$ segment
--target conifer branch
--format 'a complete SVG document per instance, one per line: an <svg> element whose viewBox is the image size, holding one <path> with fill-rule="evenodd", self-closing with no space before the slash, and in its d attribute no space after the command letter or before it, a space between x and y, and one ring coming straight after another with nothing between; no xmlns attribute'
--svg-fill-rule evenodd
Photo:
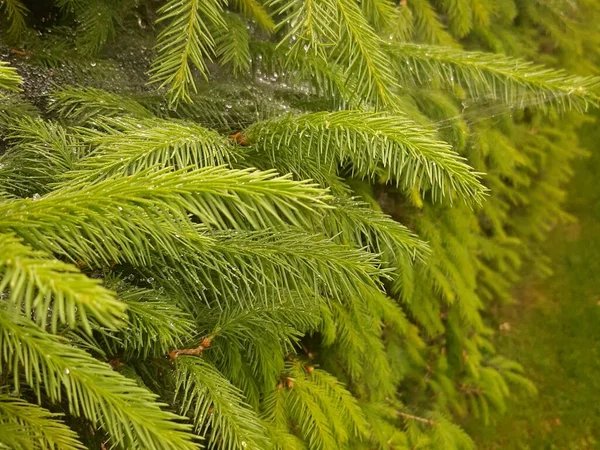
<svg viewBox="0 0 600 450"><path fill-rule="evenodd" d="M63 127L56 123L26 116L11 121L7 128L7 139L14 145L0 158L2 163L10 173L10 178L5 181L5 186L9 187L11 193L23 196L39 195L50 191L52 183L56 182L62 174L74 168L76 162L83 154L82 145Z"/></svg>
<svg viewBox="0 0 600 450"><path fill-rule="evenodd" d="M20 0L3 0L0 4L0 11L4 11L5 16L9 24L7 31L8 36L12 39L18 38L26 29L26 25L25 18L29 12L24 3ZM2 87L1 80L2 76L0 71L0 87Z"/></svg>
<svg viewBox="0 0 600 450"><path fill-rule="evenodd" d="M180 400L180 412L191 417L199 434L207 438L209 449L220 448L230 450L242 448L257 449L268 448L269 443L266 439L264 428L259 418L244 402L240 391L219 373L216 368L202 358L187 357L176 358L176 391L175 398Z"/></svg>
<svg viewBox="0 0 600 450"><path fill-rule="evenodd" d="M180 122L173 120L121 118L104 118L90 122L96 129L79 129L80 133L85 142L89 143L94 149L88 157L84 159L76 166L74 174L77 178L100 181L118 175L132 175L153 168L201 168L223 165L239 157L239 151L224 137L213 131L190 122Z"/></svg>
<svg viewBox="0 0 600 450"><path fill-rule="evenodd" d="M404 254L417 261L422 260L430 251L426 243L422 241L413 233L404 226L390 217L376 210L365 203L355 199L337 198L334 204L335 208L327 214L324 222L328 233L338 237L347 243L358 242L365 243L368 248L375 253L383 253L384 257L389 259L392 265L400 254Z"/></svg>
<svg viewBox="0 0 600 450"><path fill-rule="evenodd" d="M161 404L156 402L157 397L131 380L113 371L109 365L99 362L83 351L67 344L63 339L45 332L26 319L0 308L0 344L2 361L8 364L15 386L19 388L22 379L32 387L38 398L44 393L52 402L67 400L70 414L86 418L109 434L115 444L120 444L132 449L172 450L197 449L188 426L176 422L178 416L160 409Z"/></svg>
<svg viewBox="0 0 600 450"><path fill-rule="evenodd" d="M0 292L8 289L7 303L28 316L34 316L37 322L44 328L50 322L51 329L55 332L59 323L73 327L81 326L91 333L90 318L107 327L115 329L122 324L126 306L116 299L113 293L102 287L98 281L85 276L74 266L52 258L46 253L32 250L12 234L0 234Z"/></svg>
<svg viewBox="0 0 600 450"><path fill-rule="evenodd" d="M87 122L91 119L99 117L120 117L129 115L141 118L150 118L153 116L146 108L136 101L130 98L110 92L95 88L87 87L78 88L68 86L54 91L51 95L50 109L62 118L79 123Z"/></svg>
<svg viewBox="0 0 600 450"><path fill-rule="evenodd" d="M385 272L380 269L376 255L351 247L337 244L318 235L303 233L295 229L283 231L268 230L267 232L241 233L232 236L227 233L220 236L217 243L243 274L247 272L248 279L256 278L263 271L268 275L262 284L264 289L270 285L287 293L300 292L314 293L324 291L330 296L339 300L345 297L359 294L365 286L376 288L380 286L379 276L385 276ZM261 270L253 276L256 260L260 260ZM248 258L250 262L249 267L244 267L241 258Z"/></svg>
<svg viewBox="0 0 600 450"><path fill-rule="evenodd" d="M339 17L342 29L340 43L334 54L338 63L346 67L346 79L355 81L358 98L375 99L376 104L386 107L391 107L394 103L394 97L393 90L396 85L396 80L390 66L388 57L383 50L383 42L369 24L362 14L358 5L353 0L336 0Z"/></svg>
<svg viewBox="0 0 600 450"><path fill-rule="evenodd" d="M215 43L209 24L218 29L226 29L227 25L223 19L222 0L171 0L158 11L160 15L157 23L161 24L166 21L165 27L158 36L156 47L158 55L154 62L150 71L150 83L157 84L159 88L166 88L171 104L176 104L181 101L191 102L190 92L196 92L196 86L191 66L195 67L205 79L208 79L208 69L204 60L214 55Z"/></svg>
<svg viewBox="0 0 600 450"><path fill-rule="evenodd" d="M19 85L22 83L22 78L20 77L15 69L8 65L8 63L0 60L0 89L6 89L12 91L19 91L20 89Z"/></svg>
<svg viewBox="0 0 600 450"><path fill-rule="evenodd" d="M237 16L232 14L228 14L224 17L228 28L221 30L216 34L215 43L215 52L219 59L222 65L232 64L233 72L236 75L247 73L250 67L251 58L249 46L250 37L245 23Z"/></svg>
<svg viewBox="0 0 600 450"><path fill-rule="evenodd" d="M120 329L118 335L118 345L114 346L114 355L122 352L126 360L140 357L144 359L151 357L159 358L168 353L170 349L181 345L196 335L196 326L190 315L186 313L170 298L165 295L158 294L155 290L135 288L120 283L115 286L118 293L118 297L127 307L127 326Z"/></svg>
<svg viewBox="0 0 600 450"><path fill-rule="evenodd" d="M0 394L0 430L11 425L19 428L16 434L0 432L0 442L15 448L30 448L31 443L35 442L42 448L50 450L83 450L87 448L80 442L76 433L58 419L62 418L60 414L54 414L43 408L5 394ZM20 433L24 434L23 438L18 437Z"/></svg>
<svg viewBox="0 0 600 450"><path fill-rule="evenodd" d="M350 171L361 177L380 177L406 189L430 189L434 200L451 199L455 192L462 200L479 202L484 198L485 188L480 184L477 174L471 170L461 157L454 153L449 145L437 139L432 131L420 127L403 116L359 111L341 111L330 113L323 112L294 116L286 116L255 124L245 131L246 139L267 157L276 162L279 158L285 158L300 166L304 158L316 158L325 171L335 171L339 165L350 164Z"/></svg>
<svg viewBox="0 0 600 450"><path fill-rule="evenodd" d="M78 44L84 52L93 55L99 52L107 42L115 36L116 32L116 25L124 11L122 0L89 0L85 2L70 2L75 4L73 8L79 20L79 28Z"/></svg>
<svg viewBox="0 0 600 450"><path fill-rule="evenodd" d="M233 0L233 4L242 12L249 17L255 20L258 25L265 30L270 32L275 29L275 24L269 13L261 2L260 0Z"/></svg>
<svg viewBox="0 0 600 450"><path fill-rule="evenodd" d="M94 265L109 264L125 260L138 264L145 265L152 261L155 248L176 258L182 249L178 246L190 247L181 240L183 235L198 235L187 214L193 214L208 227L243 229L249 227L260 229L289 222L299 225L308 221L310 215L328 208L326 192L309 183L292 181L289 177L281 177L272 172L260 172L249 170L229 170L219 166L193 171L183 170L175 172L162 170L142 172L133 176L107 180L96 184L73 183L38 199L14 200L0 203L0 231L13 231L38 248ZM146 236L148 240L140 241L139 236Z"/></svg>
<svg viewBox="0 0 600 450"><path fill-rule="evenodd" d="M588 106L597 105L600 100L600 79L596 77L576 77L567 75L564 71L550 69L522 60L499 55L487 54L479 52L466 52L457 49L416 44L392 44L388 49L399 67L410 69L398 71L398 75L404 84L423 84L433 77L450 86L457 84L468 91L473 98L483 98L495 101L501 101L510 106L519 108L547 104L553 105L562 110L572 109L579 110L587 110Z"/></svg>
<svg viewBox="0 0 600 450"><path fill-rule="evenodd" d="M409 2L407 1L405 6L411 10L414 21L414 25L416 37L430 44L451 46L456 44L452 37L447 31L445 27L441 22L435 9L431 3L427 0L412 0Z"/></svg>
<svg viewBox="0 0 600 450"><path fill-rule="evenodd" d="M436 422L434 420L417 416L399 411L397 411L397 415L405 419L414 420L431 426L435 425Z"/></svg>
<svg viewBox="0 0 600 450"><path fill-rule="evenodd" d="M386 0L364 0L361 5L363 14L372 25L375 30L394 32L393 27L396 23L399 10L394 1Z"/></svg>

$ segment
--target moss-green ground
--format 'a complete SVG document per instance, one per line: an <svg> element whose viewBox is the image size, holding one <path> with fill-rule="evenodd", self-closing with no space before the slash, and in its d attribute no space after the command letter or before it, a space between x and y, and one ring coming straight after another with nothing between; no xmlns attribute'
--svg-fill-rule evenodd
<svg viewBox="0 0 600 450"><path fill-rule="evenodd" d="M499 320L510 324L510 330L498 332L496 346L499 353L519 361L540 391L536 398L513 399L505 415L486 428L471 422L465 426L474 437L480 449L567 449L600 449L600 120L587 126L582 135L591 157L577 163L576 173L569 190L568 210L579 219L577 224L558 227L548 241L548 253L552 257L554 273L549 279L528 285L519 296L517 303L501 309Z"/></svg>

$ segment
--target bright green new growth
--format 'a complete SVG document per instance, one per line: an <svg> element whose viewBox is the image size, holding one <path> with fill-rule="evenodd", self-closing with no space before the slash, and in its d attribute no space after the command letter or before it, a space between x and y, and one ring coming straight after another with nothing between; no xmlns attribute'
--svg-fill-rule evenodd
<svg viewBox="0 0 600 450"><path fill-rule="evenodd" d="M8 90L17 91L20 89L18 85L22 82L22 78L18 75L16 70L8 65L5 61L0 61L0 89L4 89Z"/></svg>
<svg viewBox="0 0 600 450"><path fill-rule="evenodd" d="M442 1L336 0L177 0L150 2L57 0L59 27L47 28L44 12L28 13L23 1L4 0L1 41L17 51L0 66L0 448L245 449L472 449L475 445L455 422L469 413L487 422L515 390L535 391L520 365L495 354L487 308L496 301L509 299L523 263L541 260L537 244L563 214L561 185L569 178L575 123L556 118L556 111L583 110L599 103L598 78L576 76L511 57L462 49L456 39L469 38L469 44L520 54L495 42L510 28L533 48L535 32L514 25L516 14L537 24L536 13L549 13L511 0ZM155 44L152 63L136 63L134 79L147 70L148 86L140 87L122 67L122 50L136 56L150 36ZM31 73L40 71L57 80L52 92L39 92ZM36 64L51 65L66 47L70 66L41 69ZM26 19L41 29L40 35L28 28Z"/></svg>

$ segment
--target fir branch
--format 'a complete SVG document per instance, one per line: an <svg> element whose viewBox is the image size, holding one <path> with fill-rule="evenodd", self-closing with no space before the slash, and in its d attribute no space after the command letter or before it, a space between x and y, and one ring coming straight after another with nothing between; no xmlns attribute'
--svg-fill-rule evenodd
<svg viewBox="0 0 600 450"><path fill-rule="evenodd" d="M473 26L473 19L472 0L443 0L440 5L448 17L449 21L449 28L453 35L459 38L465 37L471 30Z"/></svg>
<svg viewBox="0 0 600 450"><path fill-rule="evenodd" d="M0 308L0 338L1 358L8 366L16 386L20 386L22 377L32 387L39 398L43 392L54 403L64 398L68 403L70 415L84 417L109 434L114 444L123 445L130 449L166 450L197 449L188 426L175 422L180 417L160 409L161 404L156 402L156 396L129 379L113 371L109 365L99 362L83 351L67 344L63 339L45 332L26 319Z"/></svg>
<svg viewBox="0 0 600 450"><path fill-rule="evenodd" d="M316 58L325 60L327 53L327 46L329 46L339 38L339 34L335 20L337 16L335 1L329 0L320 2L297 0L286 2L282 0L271 0L269 5L276 8L275 15L282 17L276 29L280 29L289 24L290 28L280 41L278 47L284 46L291 42L288 52L288 60L292 61L303 53L310 53Z"/></svg>
<svg viewBox="0 0 600 450"><path fill-rule="evenodd" d="M585 110L590 106L598 105L600 98L600 79L596 77L577 77L567 75L564 71L551 69L522 60L499 55L487 54L479 52L466 52L457 49L406 43L390 45L389 50L399 67L406 67L410 69L398 71L399 76L406 85L427 83L430 78L435 78L450 86L458 85L467 90L472 97L501 101L510 106L520 108L548 104L555 106L562 110L572 109Z"/></svg>
<svg viewBox="0 0 600 450"><path fill-rule="evenodd" d="M118 298L127 306L127 326L120 330L119 348L123 353L125 359L160 357L168 353L171 349L179 347L192 338L197 333L195 324L190 316L180 309L172 299L149 289L134 288L117 283ZM115 349L115 354L121 353Z"/></svg>
<svg viewBox="0 0 600 450"><path fill-rule="evenodd" d="M167 22L166 28L158 35L156 47L158 55L154 62L150 71L150 84L157 84L159 88L167 88L170 104L176 104L182 101L191 102L190 92L196 92L196 86L190 64L197 69L204 78L208 79L208 69L204 60L213 56L215 45L214 38L208 25L209 23L217 29L226 29L227 25L223 19L222 0L171 0L159 10L160 16L157 23Z"/></svg>
<svg viewBox="0 0 600 450"><path fill-rule="evenodd" d="M118 179L111 179L92 185L83 182L70 184L39 199L15 200L0 203L0 231L12 230L36 247L94 265L111 264L124 260L144 266L154 259L153 251L156 247L166 254L177 258L183 248L188 247L180 236L198 234L189 221L188 213L192 213L207 226L219 228L263 228L291 222L299 226L309 219L305 216L328 207L325 203L328 197L325 191L305 182L296 182L271 172L229 170L218 166L194 171L149 171Z"/></svg>
<svg viewBox="0 0 600 450"><path fill-rule="evenodd" d="M341 39L334 53L337 63L343 65L346 69L346 79L354 82L357 89L354 93L361 99L374 99L376 104L386 107L392 107L395 101L393 91L397 84L388 57L383 50L383 42L378 36L362 14L358 5L352 0L336 0L339 20L341 21Z"/></svg>
<svg viewBox="0 0 600 450"><path fill-rule="evenodd" d="M327 394L329 401L333 402L335 410L342 415L345 424L352 433L358 437L363 437L368 434L367 427L367 420L357 401L338 379L323 370L316 369L306 371L311 382L324 389Z"/></svg>
<svg viewBox="0 0 600 450"><path fill-rule="evenodd" d="M251 57L249 47L250 36L245 23L236 15L228 14L224 17L228 28L220 30L216 35L215 42L215 52L221 64L225 65L231 64L233 68L233 73L236 75L247 73L250 67Z"/></svg>
<svg viewBox="0 0 600 450"><path fill-rule="evenodd" d="M233 306L199 319L202 327L210 330L209 336L213 337L210 351L204 356L212 361L226 377L243 390L249 403L254 406L258 406L261 393L271 391L273 380L284 370L284 357L294 351L304 333L316 330L320 319L318 304L319 298L310 303L301 295L297 295L298 299L292 296L276 304L251 305L247 307ZM251 342L247 340L248 335L254 336Z"/></svg>
<svg viewBox="0 0 600 450"><path fill-rule="evenodd" d="M223 165L239 157L239 151L224 137L213 131L189 122L181 122L173 120L149 119L122 118L105 118L90 122L96 129L78 129L84 140L96 149L76 167L75 177L84 179L100 181L118 175L132 175L148 169L172 167L176 169L193 167L200 168Z"/></svg>
<svg viewBox="0 0 600 450"><path fill-rule="evenodd" d="M354 199L335 198L335 208L328 213L325 220L325 227L328 233L341 238L344 242L365 244L373 253L381 253L393 264L397 257L404 254L415 260L422 260L430 251L426 243L421 240L403 225L365 203Z"/></svg>
<svg viewBox="0 0 600 450"><path fill-rule="evenodd" d="M399 11L398 7L392 0L364 0L361 4L363 14L373 26L375 30L380 30L383 32L394 32L394 25L396 25Z"/></svg>
<svg viewBox="0 0 600 450"><path fill-rule="evenodd" d="M6 18L9 23L7 34L10 39L14 40L20 37L21 34L25 31L26 27L25 18L29 12L24 3L20 0L3 0L0 4L0 10L3 10ZM0 71L0 81L2 77ZM2 87L1 80L0 82L0 87Z"/></svg>
<svg viewBox="0 0 600 450"><path fill-rule="evenodd" d="M99 52L107 42L115 36L116 32L116 25L125 11L122 7L124 2L121 0L90 0L80 3L77 1L72 3L79 22L78 30L79 34L77 38L78 44L84 52L93 55Z"/></svg>
<svg viewBox="0 0 600 450"><path fill-rule="evenodd" d="M9 66L7 62L0 61L0 89L4 89L12 91L19 91L21 90L19 86L22 82L22 78L18 75L17 71L13 67Z"/></svg>
<svg viewBox="0 0 600 450"><path fill-rule="evenodd" d="M91 119L99 117L120 117L129 115L142 118L151 118L152 114L143 106L134 100L128 97L99 89L88 87L79 88L67 86L53 92L51 96L50 110L66 120L82 123L87 122Z"/></svg>
<svg viewBox="0 0 600 450"><path fill-rule="evenodd" d="M325 450L334 450L350 441L355 442L367 431L365 419L355 399L337 381L334 377L311 366L305 367L296 362L290 362L287 366L283 381L265 400L265 404L271 415L266 418L277 429L290 425L297 429L309 448L317 448Z"/></svg>
<svg viewBox="0 0 600 450"><path fill-rule="evenodd" d="M274 288L285 289L288 293L303 292L303 285L310 287L305 291L313 293L323 291L332 297L340 300L344 297L358 295L364 287L378 288L380 284L378 278L386 273L379 268L376 255L347 246L340 245L316 235L303 233L295 229L277 232L272 231L251 233L222 234L217 243L243 274L248 270L248 278L252 280L252 273L259 258L261 267L269 276L265 277L265 287L271 283L284 282L280 285L274 284ZM242 258L249 258L251 266L244 268ZM258 271L254 277L263 271Z"/></svg>
<svg viewBox="0 0 600 450"><path fill-rule="evenodd" d="M7 302L28 316L34 316L37 322L44 328L50 322L52 330L56 331L58 323L74 327L81 326L91 333L89 321L90 317L104 326L114 329L123 323L125 305L116 299L113 293L102 287L98 280L91 279L80 273L75 266L53 259L46 253L32 250L12 234L0 234L0 293L8 288Z"/></svg>
<svg viewBox="0 0 600 450"><path fill-rule="evenodd" d="M266 8L262 5L260 0L233 0L233 4L243 13L247 16L255 20L258 25L265 30L271 33L275 28L275 24Z"/></svg>
<svg viewBox="0 0 600 450"><path fill-rule="evenodd" d="M6 180L5 185L10 187L10 192L23 196L37 195L49 192L52 184L64 173L74 168L76 162L83 154L82 145L64 128L56 123L26 116L21 118L16 118L8 125L7 139L14 145L0 159L10 174L10 179Z"/></svg>
<svg viewBox="0 0 600 450"><path fill-rule="evenodd" d="M209 363L200 358L187 356L178 358L176 364L176 391L175 398L180 401L180 410L182 414L191 416L196 428L200 434L208 438L208 449L221 448L229 450L242 448L255 449L268 448L269 444L266 438L264 429L259 418L244 402L241 393Z"/></svg>
<svg viewBox="0 0 600 450"><path fill-rule="evenodd" d="M462 158L452 151L449 145L436 139L432 131L421 128L403 116L357 111L342 111L330 113L323 112L294 116L288 116L258 123L250 127L245 133L246 139L275 163L280 157L288 158L301 166L304 158L317 158L325 171L335 171L340 164L351 163L351 171L359 176L374 178L382 174L385 181L390 181L406 189L430 189L435 201L447 197L451 202L454 192L464 201L481 202L484 197L485 189L478 180L478 175L472 171Z"/></svg>
<svg viewBox="0 0 600 450"><path fill-rule="evenodd" d="M176 291L189 300L189 308L196 309L198 296L210 303L215 301L223 308L239 305L250 308L256 305L275 304L289 301L291 297L299 305L313 301L313 297L319 293L340 300L348 296L357 295L365 285L375 289L380 286L380 278L387 274L379 268L379 262L375 255L356 248L337 244L321 236L306 233L296 228L280 228L253 232L221 232L202 235L203 241L181 251L177 259L168 260L168 268L152 267L152 274L162 280L169 280L176 276L182 282Z"/></svg>
<svg viewBox="0 0 600 450"><path fill-rule="evenodd" d="M303 389L295 389L295 380L289 377L284 380L286 385L280 384L277 388L265 401L265 406L273 415L267 418L275 423L283 421L287 429L286 419L297 429L296 433L300 435L308 448L316 448L324 450L334 450L339 448L333 433L332 426L327 415L323 411L317 397ZM279 406L274 405L270 402L276 402Z"/></svg>
<svg viewBox="0 0 600 450"><path fill-rule="evenodd" d="M455 43L453 39L441 22L436 11L431 3L427 0L411 0L409 3L407 0L407 6L412 12L412 16L414 17L415 33L419 39L431 44L444 45L450 46Z"/></svg>
<svg viewBox="0 0 600 450"><path fill-rule="evenodd" d="M79 440L77 434L59 420L61 414L54 414L41 407L4 394L0 394L0 428L10 425L15 425L19 427L19 431L24 434L22 447L19 443L20 439L13 435L10 441L6 440L5 443L18 450L32 448L28 444L36 443L36 448L42 448L50 450L82 450L86 448Z"/></svg>

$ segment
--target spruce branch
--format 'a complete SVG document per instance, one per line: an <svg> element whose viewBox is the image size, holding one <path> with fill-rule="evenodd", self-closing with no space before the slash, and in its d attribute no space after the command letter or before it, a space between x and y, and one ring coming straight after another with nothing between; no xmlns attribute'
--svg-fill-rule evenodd
<svg viewBox="0 0 600 450"><path fill-rule="evenodd" d="M96 129L78 129L82 139L94 148L90 155L81 161L75 168L73 175L77 178L99 181L119 175L131 175L150 169L171 167L177 169L196 167L201 168L223 165L240 157L239 152L226 138L213 131L190 122L156 119L138 119L122 117L118 118L103 118L90 122Z"/></svg>
<svg viewBox="0 0 600 450"><path fill-rule="evenodd" d="M70 414L79 417L84 417L109 434L113 442L132 449L173 450L196 449L189 426L176 422L180 418L172 413L161 410L162 404L156 402L157 396L138 386L135 381L114 372L109 365L98 361L85 352L68 344L62 338L46 333L28 320L4 309L0 309L0 344L2 361L8 364L15 386L19 387L22 379L32 387L38 398L44 393L53 403L64 399L68 404Z"/></svg>
<svg viewBox="0 0 600 450"><path fill-rule="evenodd" d="M519 108L549 104L563 110L573 109L584 112L588 107L597 105L600 100L600 79L596 77L577 77L567 75L564 71L546 68L521 59L511 58L501 55L488 54L479 52L467 52L458 49L407 43L390 45L388 49L394 60L403 69L396 72L405 85L428 83L429 79L434 78L449 86L459 85L474 98L482 98L503 102L508 105Z"/></svg>
<svg viewBox="0 0 600 450"><path fill-rule="evenodd" d="M233 4L243 13L250 18L256 21L257 24L266 31L271 32L275 30L275 24L269 13L260 0L233 0Z"/></svg>
<svg viewBox="0 0 600 450"><path fill-rule="evenodd" d="M206 317L199 319L202 329L208 329L213 337L210 351L204 355L215 364L224 375L243 391L248 402L254 406L259 406L261 394L272 390L273 380L282 372L286 355L293 354L303 334L317 329L320 318L319 305L322 300L318 298L308 299L303 295L298 293L273 304L264 304L247 302L250 306L244 307L235 305L218 312L213 312ZM248 341L247 336L253 336L252 341Z"/></svg>
<svg viewBox="0 0 600 450"><path fill-rule="evenodd" d="M293 0L288 2L280 0L271 0L269 5L275 8L275 16L282 16L275 29L282 29L289 23L289 28L277 47L287 46L288 42L292 42L287 53L290 61L302 53L308 53L317 58L325 59L327 52L327 47L339 37L335 21L337 15L334 1L330 0L319 2L299 0Z"/></svg>
<svg viewBox="0 0 600 450"><path fill-rule="evenodd" d="M281 157L300 166L305 158L316 158L322 166L324 171L335 171L339 165L350 164L350 172L362 177L380 177L408 190L416 188L430 190L435 201L447 197L451 202L454 192L464 201L481 202L485 195L485 189L478 180L478 176L449 145L437 139L432 131L420 127L405 117L400 115L356 111L322 112L294 116L290 115L254 124L245 131L246 140L275 163Z"/></svg>
<svg viewBox="0 0 600 450"><path fill-rule="evenodd" d="M13 119L7 126L7 136L9 143L13 144L6 153L0 159L5 167L9 172L8 177L3 184L9 188L11 193L22 196L32 196L50 192L52 183L56 182L62 174L74 168L76 162L82 155L84 151L80 142L70 134L68 130L57 123L36 118L25 116Z"/></svg>
<svg viewBox="0 0 600 450"><path fill-rule="evenodd" d="M38 199L12 200L0 203L0 231L13 231L38 248L93 265L111 264L125 260L138 265L146 265L156 257L155 249L177 259L183 247L189 247L181 236L194 236L196 246L202 242L189 218L190 212L208 227L228 229L232 227L242 229L249 227L260 229L281 225L290 222L299 226L309 220L308 216L328 208L326 192L309 183L292 181L289 177L282 177L271 171L231 170L219 166L194 171L182 170L174 172L169 170L149 171L118 179L110 179L94 184L85 182L71 183Z"/></svg>
<svg viewBox="0 0 600 450"><path fill-rule="evenodd" d="M7 31L8 37L13 40L19 38L26 29L26 25L25 18L29 12L28 9L22 1L18 0L3 0L0 4L0 11L3 11L6 19L9 23ZM0 87L2 87L2 81L1 66L0 68ZM0 61L0 66L3 64Z"/></svg>
<svg viewBox="0 0 600 450"><path fill-rule="evenodd" d="M269 414L266 418L267 422L277 429L286 428L291 424L297 428L297 432L310 448L320 448L324 450L336 449L341 445L359 440L367 430L366 421L355 399L341 385L333 376L311 366L309 370L300 363L295 361L288 363L279 386L266 397L264 405Z"/></svg>
<svg viewBox="0 0 600 450"><path fill-rule="evenodd" d="M270 286L291 293L298 291L307 293L324 292L328 295L339 300L345 297L359 294L365 286L379 289L380 283L379 277L385 276L385 272L379 268L379 261L376 255L353 247L337 244L318 235L304 233L294 228L283 231L276 231L230 234L221 234L217 242L242 273L246 272L249 279L255 278L263 271L269 274L262 283L265 300L269 291L264 289ZM242 258L249 258L250 266L244 269ZM262 266L261 270L252 275L256 262Z"/></svg>
<svg viewBox="0 0 600 450"><path fill-rule="evenodd" d="M414 420L431 426L435 425L436 422L434 420L422 417L407 413L399 411L397 411L397 415L403 418L403 419Z"/></svg>
<svg viewBox="0 0 600 450"><path fill-rule="evenodd" d="M375 30L394 32L393 26L397 24L399 9L395 2L388 0L364 0L361 4L363 14L372 25Z"/></svg>
<svg viewBox="0 0 600 450"><path fill-rule="evenodd" d="M183 355L188 356L201 356L204 350L210 347L213 338L214 337L210 336L203 339L199 345L193 348L188 348L176 349L169 352L168 357L171 361Z"/></svg>
<svg viewBox="0 0 600 450"><path fill-rule="evenodd" d="M37 405L31 404L23 400L4 394L0 394L0 429L10 426L18 427L16 435L2 432L0 431L0 442L17 449L29 449L34 441L41 448L52 450L82 450L86 448L79 440L77 434L73 431L60 420L62 414L55 414ZM21 432L24 436L20 437Z"/></svg>
<svg viewBox="0 0 600 450"><path fill-rule="evenodd" d="M0 89L4 89L12 91L19 91L20 89L19 85L22 83L22 79L14 68L8 65L8 63L0 60Z"/></svg>
<svg viewBox="0 0 600 450"><path fill-rule="evenodd" d="M393 266L398 257L403 254L416 261L421 261L431 252L425 242L421 241L418 237L404 226L387 215L375 209L369 205L357 199L336 198L333 204L335 208L327 213L324 224L327 232L346 243L363 243L374 253L381 253Z"/></svg>
<svg viewBox="0 0 600 450"><path fill-rule="evenodd" d="M143 106L139 103L131 98L96 88L86 87L77 88L77 87L66 86L52 92L51 97L50 110L54 112L64 119L78 123L84 123L92 119L99 117L115 117L132 116L142 118L151 118L152 114Z"/></svg>
<svg viewBox="0 0 600 450"><path fill-rule="evenodd" d="M111 345L114 354L123 354L125 360L154 357L158 358L168 353L170 349L182 345L196 335L196 326L191 316L183 311L173 299L165 294L160 294L156 290L136 288L127 285L121 282L116 283L110 279L108 284L116 289L119 300L125 304L127 308L126 326L122 327L117 335L117 345Z"/></svg>
<svg viewBox="0 0 600 450"><path fill-rule="evenodd" d="M220 30L216 33L215 42L215 52L221 64L225 65L230 64L233 68L233 73L236 75L247 73L250 67L251 58L249 46L250 37L244 21L236 15L228 14L224 16L228 28Z"/></svg>
<svg viewBox="0 0 600 450"><path fill-rule="evenodd" d="M156 47L158 55L153 63L150 72L150 84L156 84L160 88L166 88L171 104L176 104L182 101L191 102L190 92L196 92L196 86L191 66L195 67L205 79L208 79L208 69L204 58L211 58L214 53L215 45L214 37L211 31L211 27L218 29L228 29L223 17L223 0L171 0L158 10L159 14L158 24L166 23L165 27L158 36Z"/></svg>
<svg viewBox="0 0 600 450"><path fill-rule="evenodd" d="M414 22L415 36L429 44L443 45L450 46L455 44L455 42L442 23L434 6L427 0L412 0L409 2L407 1L405 7L410 9Z"/></svg>
<svg viewBox="0 0 600 450"><path fill-rule="evenodd" d="M45 252L35 251L22 243L20 239L11 234L0 234L0 292L8 289L7 303L17 310L22 310L25 315L34 317L41 326L45 328L49 321L52 330L56 332L58 324L74 327L81 326L91 333L90 318L105 326L114 329L122 325L125 312L125 305L116 299L113 293L101 286L99 281L89 278L81 273L75 266L54 259Z"/></svg>
<svg viewBox="0 0 600 450"><path fill-rule="evenodd" d="M338 18L341 22L341 38L334 52L337 62L346 68L346 79L353 81L357 88L355 92L360 99L374 99L376 104L386 107L393 107L395 100L393 91L396 86L396 80L388 58L383 49L383 41L376 33L365 18L356 2L349 0L336 0L338 12Z"/></svg>
<svg viewBox="0 0 600 450"><path fill-rule="evenodd" d="M74 9L79 21L78 32L79 30L78 44L84 52L92 55L97 54L110 39L114 38L116 31L116 26L125 11L122 0L89 0L85 2L69 2L75 5Z"/></svg>
<svg viewBox="0 0 600 450"><path fill-rule="evenodd" d="M240 391L221 375L213 365L201 358L184 356L177 358L175 363L176 389L175 399L180 402L179 408L182 414L189 415L192 419L199 434L206 437L208 441L208 448L221 448L229 450L242 448L255 449L268 448L269 444L266 438L264 428L257 414L246 405Z"/></svg>
<svg viewBox="0 0 600 450"><path fill-rule="evenodd" d="M453 35L459 38L465 37L471 30L473 26L473 8L472 3L476 3L466 0L443 0L441 3L441 9L447 14L449 21L449 28Z"/></svg>

